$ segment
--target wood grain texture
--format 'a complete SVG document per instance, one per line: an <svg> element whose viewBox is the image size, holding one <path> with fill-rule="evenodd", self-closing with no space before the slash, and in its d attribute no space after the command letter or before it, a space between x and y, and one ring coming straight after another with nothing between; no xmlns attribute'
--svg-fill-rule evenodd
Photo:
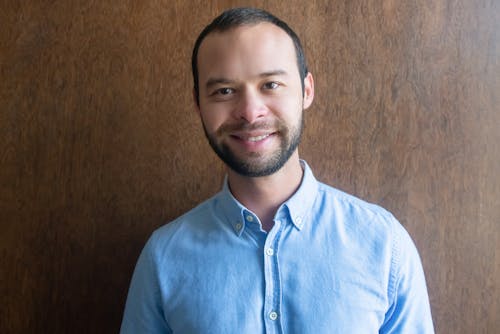
<svg viewBox="0 0 500 334"><path fill-rule="evenodd" d="M499 311L500 257L500 148L500 10L498 1L405 0L317 1L179 1L3 1L0 10L0 260L0 333L117 333L131 274L145 240L153 230L218 191L225 171L206 142L191 100L190 52L198 32L224 8L245 5L264 7L290 23L301 37L316 84L316 101L306 113L306 126L301 152L319 179L392 210L411 234L423 258L437 333L496 333L500 327Z"/></svg>

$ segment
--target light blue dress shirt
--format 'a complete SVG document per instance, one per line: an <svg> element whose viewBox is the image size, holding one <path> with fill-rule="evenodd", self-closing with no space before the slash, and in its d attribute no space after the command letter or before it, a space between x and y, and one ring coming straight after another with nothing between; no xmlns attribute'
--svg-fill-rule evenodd
<svg viewBox="0 0 500 334"><path fill-rule="evenodd" d="M279 208L275 217L275 225L268 234L262 230L258 217L237 201L232 195L226 182L221 192L172 222L155 231L143 249L133 274L120 333L216 333L247 334L270 333L324 334L403 333L434 333L423 269L417 251L408 234L393 216L382 208L365 202L317 181L306 163L302 162L304 174L300 187L294 195Z"/></svg>

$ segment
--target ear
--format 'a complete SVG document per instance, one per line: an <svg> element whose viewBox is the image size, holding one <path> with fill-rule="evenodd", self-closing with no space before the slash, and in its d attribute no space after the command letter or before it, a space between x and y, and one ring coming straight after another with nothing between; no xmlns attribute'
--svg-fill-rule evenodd
<svg viewBox="0 0 500 334"><path fill-rule="evenodd" d="M307 109L312 103L314 98L314 80L312 75L309 71L304 79L304 92L303 105L303 109Z"/></svg>
<svg viewBox="0 0 500 334"><path fill-rule="evenodd" d="M200 115L200 107L197 99L197 95L195 89L193 88L192 92L192 96L195 108L194 109L195 112L199 115Z"/></svg>

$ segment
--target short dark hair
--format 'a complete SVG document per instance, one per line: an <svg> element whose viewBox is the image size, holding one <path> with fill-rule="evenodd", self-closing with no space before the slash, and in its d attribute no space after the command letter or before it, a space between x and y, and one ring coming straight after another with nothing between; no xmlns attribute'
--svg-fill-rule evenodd
<svg viewBox="0 0 500 334"><path fill-rule="evenodd" d="M206 36L210 33L215 31L219 32L223 32L239 26L250 25L254 25L265 22L271 23L277 26L286 32L291 38L294 44L299 72L301 80L302 89L304 90L304 80L308 72L305 56L299 39L297 35L286 23L270 13L261 9L251 8L234 8L225 11L217 17L208 25L204 28L196 40L192 54L192 70L194 85L194 91L197 105L199 105L199 79L197 62L197 58L200 45Z"/></svg>

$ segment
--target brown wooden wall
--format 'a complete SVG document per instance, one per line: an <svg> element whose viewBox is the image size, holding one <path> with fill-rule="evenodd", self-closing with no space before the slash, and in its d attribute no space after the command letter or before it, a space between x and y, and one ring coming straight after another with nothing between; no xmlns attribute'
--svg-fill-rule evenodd
<svg viewBox="0 0 500 334"><path fill-rule="evenodd" d="M408 229L420 251L427 278L435 326L438 333L499 333L500 239L500 1L437 0L281 1L107 1L11 1L0 1L0 333L117 333L130 277L139 252L151 231L218 191L225 170L206 143L191 100L190 52L197 33L222 9L237 5L252 5L267 8L290 23L301 36L316 83L316 99L306 118L306 128L301 152L319 179L390 209Z"/></svg>

